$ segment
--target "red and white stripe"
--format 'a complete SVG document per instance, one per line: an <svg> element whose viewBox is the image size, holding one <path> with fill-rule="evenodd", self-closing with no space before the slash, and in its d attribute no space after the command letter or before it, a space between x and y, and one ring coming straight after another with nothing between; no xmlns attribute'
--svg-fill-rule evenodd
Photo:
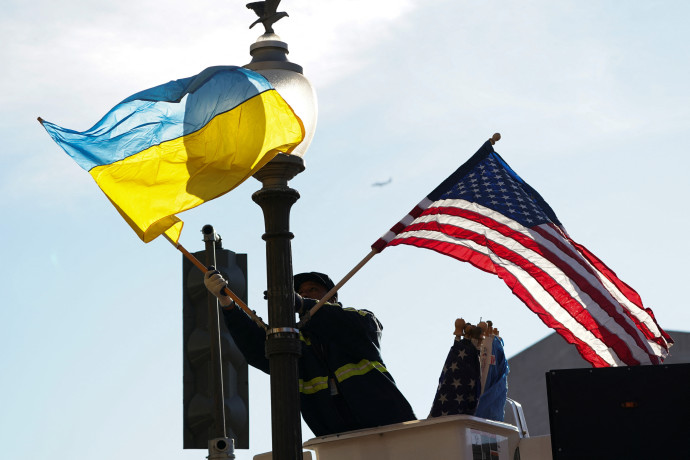
<svg viewBox="0 0 690 460"><path fill-rule="evenodd" d="M637 293L617 278L615 274L584 247L576 243L560 228L552 224L526 227L496 211L466 200L449 199L432 202L426 198L372 247L380 251L383 247L404 244L427 248L469 263L485 271L497 274L526 305L548 326L554 329L568 341L576 346L581 355L595 367L647 364L659 364L666 356L673 341L657 324L650 310L645 309Z"/></svg>

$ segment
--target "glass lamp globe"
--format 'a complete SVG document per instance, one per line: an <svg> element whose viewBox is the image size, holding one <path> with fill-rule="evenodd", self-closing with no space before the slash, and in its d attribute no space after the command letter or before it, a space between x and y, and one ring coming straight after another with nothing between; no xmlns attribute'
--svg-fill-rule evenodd
<svg viewBox="0 0 690 460"><path fill-rule="evenodd" d="M313 138L316 128L318 110L316 93L308 79L303 75L301 66L291 62L287 59L288 48L286 43L280 40L280 37L275 34L264 34L249 48L252 56L252 61L244 67L255 71L264 76L292 108L304 124L305 134L304 140L296 147L292 154L301 157L305 154Z"/></svg>

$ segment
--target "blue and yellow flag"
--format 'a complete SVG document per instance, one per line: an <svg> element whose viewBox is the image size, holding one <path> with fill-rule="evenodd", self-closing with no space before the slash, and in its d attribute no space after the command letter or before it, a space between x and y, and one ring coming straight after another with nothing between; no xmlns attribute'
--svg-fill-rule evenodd
<svg viewBox="0 0 690 460"><path fill-rule="evenodd" d="M224 194L236 187L269 161L279 152L290 153L302 140L305 134L303 124L290 107L264 77L247 69L231 66L219 66L206 69L196 76L173 81L138 93L122 101L86 132L76 132L39 119L52 138L84 169L88 171L122 216L144 242L149 242L163 233L177 243L183 224L174 214L190 209Z"/></svg>

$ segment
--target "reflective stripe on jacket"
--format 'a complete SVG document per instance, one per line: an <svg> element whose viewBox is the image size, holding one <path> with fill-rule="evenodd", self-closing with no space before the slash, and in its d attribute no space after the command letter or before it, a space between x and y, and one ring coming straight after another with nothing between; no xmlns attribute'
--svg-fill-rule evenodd
<svg viewBox="0 0 690 460"><path fill-rule="evenodd" d="M352 376L363 375L372 370L376 370L380 372L388 372L384 365L380 362L363 359L358 363L345 365L338 369L334 373L337 381L341 382ZM299 388L301 393L310 394L324 389L328 389L329 376L318 376L306 382L302 379L299 380Z"/></svg>

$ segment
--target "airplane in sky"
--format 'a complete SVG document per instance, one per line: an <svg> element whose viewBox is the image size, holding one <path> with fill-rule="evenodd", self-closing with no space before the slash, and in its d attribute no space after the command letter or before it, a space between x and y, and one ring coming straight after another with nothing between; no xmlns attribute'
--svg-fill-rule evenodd
<svg viewBox="0 0 690 460"><path fill-rule="evenodd" d="M371 185L377 187L381 187L389 184L392 182L392 178L389 178L387 181L383 182L375 182Z"/></svg>

